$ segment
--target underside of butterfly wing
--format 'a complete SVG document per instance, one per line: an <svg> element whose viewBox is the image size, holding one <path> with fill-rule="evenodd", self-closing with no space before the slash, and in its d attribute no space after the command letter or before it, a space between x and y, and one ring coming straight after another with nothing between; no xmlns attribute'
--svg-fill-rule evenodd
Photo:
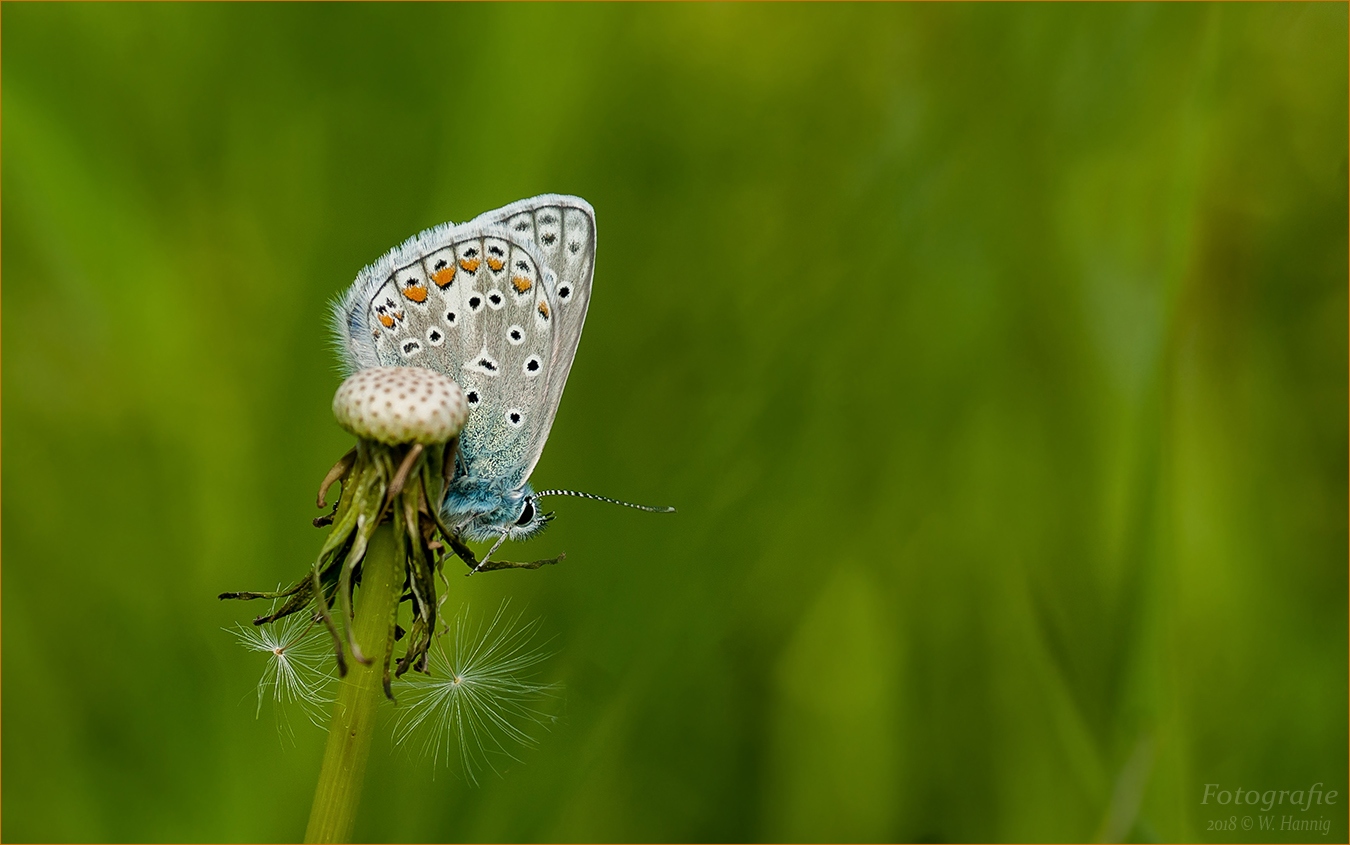
<svg viewBox="0 0 1350 845"><path fill-rule="evenodd" d="M472 411L460 441L464 465L446 500L447 513L470 538L481 539L508 531L513 535L534 533L544 522L526 502L528 479L547 439L578 344L589 300L595 248L594 213L583 199L558 195L547 195L519 202L457 226L446 223L417 235L365 268L334 308L334 325L348 370L374 366L426 366L451 376L462 386ZM532 516L524 525L517 517Z"/></svg>

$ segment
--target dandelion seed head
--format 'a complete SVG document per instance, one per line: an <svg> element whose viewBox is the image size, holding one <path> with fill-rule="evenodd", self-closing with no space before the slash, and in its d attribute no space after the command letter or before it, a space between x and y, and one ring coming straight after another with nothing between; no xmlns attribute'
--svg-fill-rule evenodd
<svg viewBox="0 0 1350 845"><path fill-rule="evenodd" d="M423 753L435 762L457 760L466 781L477 784L477 775L486 767L498 772L494 761L502 757L520 761L513 752L520 747L532 747L537 743L529 730L557 721L538 707L559 690L557 685L537 682L536 671L550 654L533 642L539 626L538 619L521 625L521 614L507 614L509 602L503 602L494 615L472 622L466 606L429 652L430 676L419 675L407 677L408 687L401 695L395 730L395 742L419 744Z"/></svg>
<svg viewBox="0 0 1350 845"><path fill-rule="evenodd" d="M295 614L272 623L260 626L237 625L229 630L247 650L266 654L266 662L257 686L257 709L254 717L260 717L264 701L271 699L276 708L278 733L294 741L294 733L290 726L287 709L298 707L312 723L321 726L325 724L325 710L332 700L329 688L335 677L329 660L330 654L323 632L308 614Z"/></svg>

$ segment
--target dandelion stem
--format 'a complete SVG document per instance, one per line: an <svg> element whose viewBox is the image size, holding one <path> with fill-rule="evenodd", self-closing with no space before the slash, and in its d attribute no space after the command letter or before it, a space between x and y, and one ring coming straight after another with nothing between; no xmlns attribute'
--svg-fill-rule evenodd
<svg viewBox="0 0 1350 845"><path fill-rule="evenodd" d="M339 685L325 753L305 838L306 843L338 843L350 841L376 721L378 704L383 695L383 677L388 624L401 592L401 584L395 584L397 544L392 524L384 523L377 528L369 543L362 566L361 586L356 607L353 637L364 645L363 651L370 663L355 662Z"/></svg>

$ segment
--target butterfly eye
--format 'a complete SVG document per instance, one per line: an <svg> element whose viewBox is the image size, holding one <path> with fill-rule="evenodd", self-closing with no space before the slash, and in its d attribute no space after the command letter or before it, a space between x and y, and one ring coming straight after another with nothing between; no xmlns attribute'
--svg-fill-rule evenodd
<svg viewBox="0 0 1350 845"><path fill-rule="evenodd" d="M521 526L527 525L534 519L535 513L535 509L531 498L526 498L524 507L520 516L516 521L516 525Z"/></svg>

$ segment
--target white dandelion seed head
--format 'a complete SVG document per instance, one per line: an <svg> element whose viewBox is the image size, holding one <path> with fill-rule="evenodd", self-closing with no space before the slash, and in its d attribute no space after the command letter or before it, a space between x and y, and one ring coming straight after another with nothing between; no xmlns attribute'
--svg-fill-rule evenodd
<svg viewBox="0 0 1350 845"><path fill-rule="evenodd" d="M394 730L396 743L414 742L436 762L457 760L467 782L477 784L477 775L486 767L499 774L493 760L504 757L519 762L513 751L521 747L532 747L537 743L531 731L555 720L540 708L543 701L557 695L559 685L537 682L538 667L551 654L534 642L540 623L537 619L521 625L521 614L507 614L509 600L503 602L491 618L484 616L472 622L466 605L429 651L430 676L409 673L404 679L409 682L399 696L398 715Z"/></svg>
<svg viewBox="0 0 1350 845"><path fill-rule="evenodd" d="M264 700L273 700L277 712L279 733L294 740L286 710L290 707L298 707L313 724L322 727L326 725L327 707L333 700L330 689L335 677L331 664L331 648L323 630L308 613L297 613L263 626L248 626L240 624L228 629L246 649L266 654L265 667L258 682L256 717L260 717Z"/></svg>

